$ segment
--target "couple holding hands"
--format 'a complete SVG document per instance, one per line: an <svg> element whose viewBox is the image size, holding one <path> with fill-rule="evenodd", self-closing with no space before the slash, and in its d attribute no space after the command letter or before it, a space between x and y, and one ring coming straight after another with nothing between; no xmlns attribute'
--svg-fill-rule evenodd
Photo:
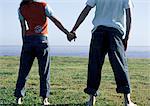
<svg viewBox="0 0 150 106"><path fill-rule="evenodd" d="M48 18L63 32L67 35L67 39L70 41L77 38L75 33L78 28L93 7L96 7L95 14L95 18L94 16L93 23L94 27L92 31L92 37L90 47L89 56L88 71L87 82L87 86L84 90L85 93L89 94L89 99L86 105L91 106L95 105L96 97L98 94L97 92L100 84L101 78L101 72L105 57L107 53L113 70L117 87L116 89L117 93L121 93L124 94L124 100L125 106L138 106L132 102L130 98L130 84L128 72L127 59L125 53L127 47L131 25L131 9L132 5L131 0L87 0L86 5L76 22L71 32L68 32L57 18L54 16L53 11L47 3L36 0L22 0L18 11L20 23L21 24L23 44L22 49L20 60L20 64L16 86L14 94L17 104L23 104L22 100L25 95L25 84L27 80L29 72L34 61L35 57L37 58L39 67L40 83L40 95L43 101L42 101L44 105L50 105L48 99L50 92L50 85L49 81L50 77L50 60L49 56L48 33ZM126 24L125 26L124 19L126 15ZM123 34L125 36L123 39Z"/></svg>

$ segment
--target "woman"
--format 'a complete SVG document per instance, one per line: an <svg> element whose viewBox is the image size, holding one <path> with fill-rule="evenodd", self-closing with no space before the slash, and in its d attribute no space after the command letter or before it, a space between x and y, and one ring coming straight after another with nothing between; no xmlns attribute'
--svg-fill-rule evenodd
<svg viewBox="0 0 150 106"><path fill-rule="evenodd" d="M28 75L35 57L37 57L38 61L39 68L40 82L40 95L43 99L43 104L45 105L49 105L48 98L48 97L50 93L50 84L49 86L50 73L49 69L50 65L49 51L48 40L48 21L47 17L63 32L66 34L69 41L75 37L72 33L72 36L63 26L53 15L53 11L52 10L48 5L48 4L44 2L40 2L33 0L23 0L20 5L19 10L19 19L21 24L22 32L23 45L20 60L20 65L16 87L15 92L14 94L16 98L17 104L22 104L22 99L25 94L25 83L28 77ZM27 28L28 26L28 30Z"/></svg>

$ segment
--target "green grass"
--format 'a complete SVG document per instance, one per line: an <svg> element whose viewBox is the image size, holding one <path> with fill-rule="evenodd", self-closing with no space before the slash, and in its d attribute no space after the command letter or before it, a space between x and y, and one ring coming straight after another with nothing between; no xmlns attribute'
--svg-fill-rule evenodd
<svg viewBox="0 0 150 106"><path fill-rule="evenodd" d="M85 106L85 101L87 100L88 96L83 91L83 90L86 86L87 74L87 66L88 60L87 58L73 57L51 57L51 95L49 99L50 103L53 105L60 106L64 106L68 104L68 106ZM129 59L128 61L130 73L132 91L132 95L131 95L134 102L135 102L140 106L150 106L150 59ZM15 99L13 95L17 78L19 62L19 57L0 57L0 103L1 105L6 104L11 104L15 103ZM108 59L106 59L103 68L101 85L99 90L101 95L97 97L97 99L96 106L123 106L122 101L123 103L123 97L121 94L117 94L115 90L116 87L112 70L111 69ZM29 105L34 105L32 104L40 105L41 103L41 99L39 96L39 81L38 70L37 61L35 61L33 66L31 70L29 78L26 84L26 95L24 98L24 104Z"/></svg>

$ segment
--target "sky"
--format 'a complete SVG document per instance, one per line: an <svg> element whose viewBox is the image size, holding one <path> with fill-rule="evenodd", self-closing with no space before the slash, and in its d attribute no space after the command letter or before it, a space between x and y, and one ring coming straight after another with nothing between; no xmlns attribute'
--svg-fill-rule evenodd
<svg viewBox="0 0 150 106"><path fill-rule="evenodd" d="M21 0L7 0L3 1L1 0L0 3L0 45L22 45L21 34L21 30L19 22L18 17L17 11ZM129 46L150 46L150 21L147 19L150 19L150 0L132 0L134 5L133 14L133 20L132 25L131 36L129 42ZM49 19L49 41L50 45L60 46L88 46L90 43L91 35L91 31L93 27L92 22L92 20L94 16L95 9L92 9L92 10L86 19L78 29L76 33L78 38L75 42L72 41L71 43L67 41L66 36L63 32L61 32ZM46 0L49 5L50 5L54 12L54 14L70 32L74 24L80 13L85 6L85 4L86 0Z"/></svg>

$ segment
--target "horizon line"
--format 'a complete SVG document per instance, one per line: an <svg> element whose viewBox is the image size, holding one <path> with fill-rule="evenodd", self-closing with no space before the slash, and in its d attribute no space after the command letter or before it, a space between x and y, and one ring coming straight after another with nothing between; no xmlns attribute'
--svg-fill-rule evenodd
<svg viewBox="0 0 150 106"><path fill-rule="evenodd" d="M63 48L63 46L67 47L68 46L68 47L73 46L71 47L78 46L89 46L91 45L50 45L49 43L49 46L60 46L58 47L62 46ZM140 45L142 46L138 45L140 46L136 45L130 45L132 46L129 45L128 47L150 47L150 45ZM1 46L23 46L21 45L0 45Z"/></svg>

